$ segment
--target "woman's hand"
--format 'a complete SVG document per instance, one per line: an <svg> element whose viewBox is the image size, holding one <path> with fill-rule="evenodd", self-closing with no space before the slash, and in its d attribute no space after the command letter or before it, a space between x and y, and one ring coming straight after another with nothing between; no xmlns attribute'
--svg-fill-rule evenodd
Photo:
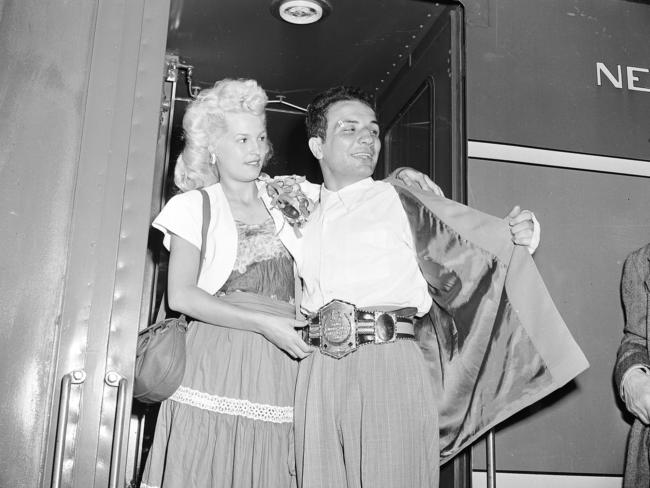
<svg viewBox="0 0 650 488"><path fill-rule="evenodd" d="M444 197L444 194L441 188L431 180L429 176L421 172L409 167L402 167L404 168L399 168L391 173L391 176L393 176L409 187L415 188L434 193L436 196Z"/></svg>
<svg viewBox="0 0 650 488"><path fill-rule="evenodd" d="M305 326L305 322L290 318L270 315L267 319L261 332L264 337L280 349L286 352L290 356L295 359L303 359L313 352L313 348L304 342L300 332L296 330Z"/></svg>

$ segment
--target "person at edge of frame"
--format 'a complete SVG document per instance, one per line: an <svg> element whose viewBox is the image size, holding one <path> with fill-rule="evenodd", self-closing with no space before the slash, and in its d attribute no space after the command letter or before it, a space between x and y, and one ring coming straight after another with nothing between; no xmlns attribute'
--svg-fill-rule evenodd
<svg viewBox="0 0 650 488"><path fill-rule="evenodd" d="M628 438L624 473L623 488L633 488L650 485L650 410L650 355L648 349L648 308L650 301L650 243L628 255L624 263L621 281L621 294L625 315L624 335L618 349L614 372L614 378L617 389L629 412L635 417Z"/></svg>

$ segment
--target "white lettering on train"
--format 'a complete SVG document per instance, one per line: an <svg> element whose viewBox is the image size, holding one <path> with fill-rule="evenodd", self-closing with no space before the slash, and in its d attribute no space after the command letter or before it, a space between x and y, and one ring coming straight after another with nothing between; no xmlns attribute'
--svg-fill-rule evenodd
<svg viewBox="0 0 650 488"><path fill-rule="evenodd" d="M650 92L650 76L646 76L650 71L650 69L628 66L623 70L621 65L616 65L615 74L611 72L603 62L596 62L597 86L602 86L603 76L616 88L623 89L624 83L624 72L626 75L627 81L626 85L627 89L633 91ZM640 86L639 82L640 82L649 86ZM642 78L638 76L643 73Z"/></svg>

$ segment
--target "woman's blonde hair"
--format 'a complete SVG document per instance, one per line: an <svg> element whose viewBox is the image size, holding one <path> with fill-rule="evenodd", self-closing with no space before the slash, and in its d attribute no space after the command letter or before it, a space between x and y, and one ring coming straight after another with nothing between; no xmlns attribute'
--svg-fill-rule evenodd
<svg viewBox="0 0 650 488"><path fill-rule="evenodd" d="M208 186L219 181L219 174L210 149L218 138L227 130L226 117L228 113L250 113L265 118L265 108L268 98L263 89L253 79L224 79L215 83L213 88L202 90L194 101L189 104L183 118L183 126L185 143L184 148L177 160L174 173L174 183L183 192Z"/></svg>

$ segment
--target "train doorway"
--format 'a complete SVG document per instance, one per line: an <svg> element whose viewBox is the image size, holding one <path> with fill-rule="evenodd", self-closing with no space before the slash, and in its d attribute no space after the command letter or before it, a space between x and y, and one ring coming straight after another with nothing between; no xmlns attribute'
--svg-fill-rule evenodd
<svg viewBox="0 0 650 488"><path fill-rule="evenodd" d="M358 86L375 95L383 134L383 152L375 176L381 178L397 167L412 166L431 176L449 197L465 202L464 43L463 7L457 2L424 2L413 0L360 1L326 4L326 17L311 25L293 25L280 19L274 8L282 2L270 2L268 8L235 0L214 2L179 0L171 5L167 46L167 77L164 85L152 209L152 216L175 190L172 180L174 162L182 146L182 117L188 102L202 89L223 78L254 78L268 92L267 124L274 151L273 158L265 171L272 175L291 173L305 175L313 182L322 182L319 168L308 149L304 127L304 108L317 93L331 86L343 84ZM157 408L147 408L134 402L127 475L136 487L153 429ZM143 309L154 311L159 305L165 281L166 258L155 235L150 244ZM441 488L470 487L471 469L469 453L463 453L444 467L441 473Z"/></svg>

